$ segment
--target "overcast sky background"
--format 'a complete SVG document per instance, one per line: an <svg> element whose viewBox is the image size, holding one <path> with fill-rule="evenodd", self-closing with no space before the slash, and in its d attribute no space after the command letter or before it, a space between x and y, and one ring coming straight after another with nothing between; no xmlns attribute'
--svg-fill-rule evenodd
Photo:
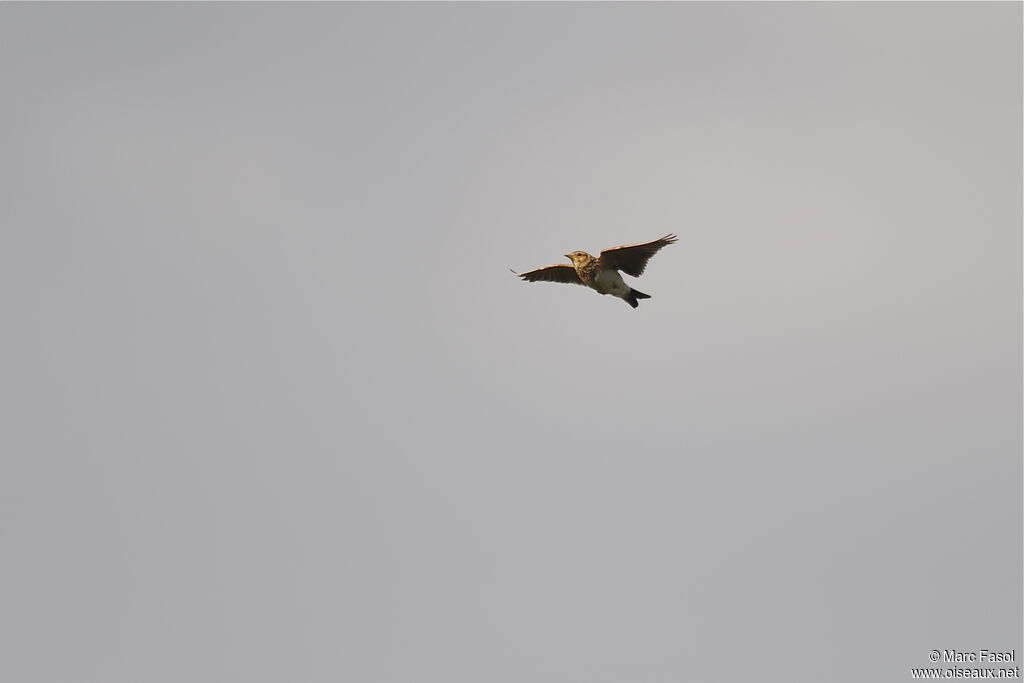
<svg viewBox="0 0 1024 683"><path fill-rule="evenodd" d="M146 4L4 4L0 9L0 309L3 331L0 449L0 679L11 681L126 683L247 681L458 682L901 681L935 649L1022 651L1021 399L1021 4ZM562 254L651 240L672 231L680 241L657 254L636 286L654 297L636 309L577 286L520 283L511 273L563 261Z"/></svg>

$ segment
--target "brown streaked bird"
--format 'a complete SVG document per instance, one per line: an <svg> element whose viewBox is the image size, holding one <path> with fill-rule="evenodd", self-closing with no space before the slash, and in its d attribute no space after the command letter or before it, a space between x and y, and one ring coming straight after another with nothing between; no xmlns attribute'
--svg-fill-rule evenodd
<svg viewBox="0 0 1024 683"><path fill-rule="evenodd" d="M648 243L609 248L601 252L599 258L582 251L575 251L565 255L573 263L569 264L555 264L517 275L527 282L542 281L585 285L604 295L609 294L622 299L632 307L637 308L639 299L647 299L652 297L632 288L623 281L619 270L637 278L643 273L649 259L662 248L677 241L676 235L671 234Z"/></svg>

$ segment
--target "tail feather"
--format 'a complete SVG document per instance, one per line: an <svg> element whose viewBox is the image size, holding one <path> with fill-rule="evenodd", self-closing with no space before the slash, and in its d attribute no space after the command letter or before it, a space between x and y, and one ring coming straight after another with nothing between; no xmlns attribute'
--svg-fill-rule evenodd
<svg viewBox="0 0 1024 683"><path fill-rule="evenodd" d="M634 309L638 307L638 299L647 299L651 298L651 296L631 288L629 294L623 299Z"/></svg>

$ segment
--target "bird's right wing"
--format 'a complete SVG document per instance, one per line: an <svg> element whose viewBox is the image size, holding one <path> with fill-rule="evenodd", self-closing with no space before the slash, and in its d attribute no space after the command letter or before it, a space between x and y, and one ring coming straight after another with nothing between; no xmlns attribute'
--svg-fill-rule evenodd
<svg viewBox="0 0 1024 683"><path fill-rule="evenodd" d="M644 271L648 260L664 246L675 243L677 239L675 235L671 234L648 243L618 247L601 251L600 258L604 265L624 272L638 278Z"/></svg>
<svg viewBox="0 0 1024 683"><path fill-rule="evenodd" d="M583 285L575 269L572 265L564 264L556 264L517 275L524 280L530 282L537 282L542 281Z"/></svg>

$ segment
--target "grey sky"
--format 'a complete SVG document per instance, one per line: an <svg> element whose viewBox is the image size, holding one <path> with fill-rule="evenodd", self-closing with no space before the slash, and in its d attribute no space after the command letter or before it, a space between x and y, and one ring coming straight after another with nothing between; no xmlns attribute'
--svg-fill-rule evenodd
<svg viewBox="0 0 1024 683"><path fill-rule="evenodd" d="M0 225L0 297L4 334L0 484L0 679L30 683L246 681L459 682L904 681L938 649L1021 651L1021 223L1021 4L5 4L0 7ZM511 273L563 260L561 254L653 239L672 231L681 241L657 254L636 287L654 296L637 310L579 287L521 283Z"/></svg>

